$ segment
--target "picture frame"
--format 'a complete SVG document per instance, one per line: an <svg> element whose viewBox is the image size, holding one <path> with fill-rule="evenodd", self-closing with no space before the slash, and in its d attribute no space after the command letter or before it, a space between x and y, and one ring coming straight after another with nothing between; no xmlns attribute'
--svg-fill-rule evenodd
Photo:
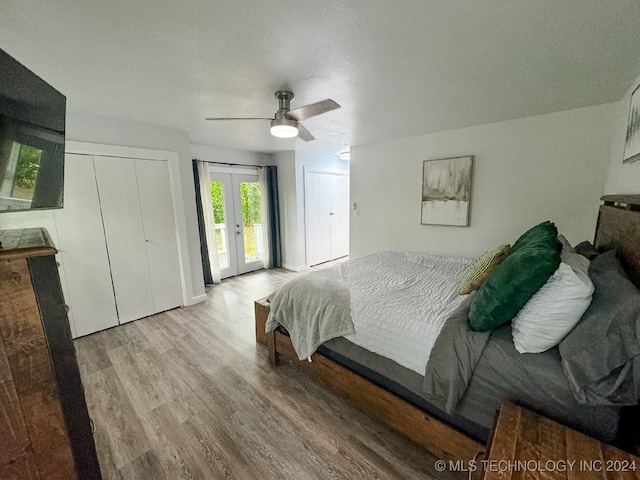
<svg viewBox="0 0 640 480"><path fill-rule="evenodd" d="M633 92L631 95L629 114L627 125L624 152L623 163L631 163L640 160L640 84Z"/></svg>
<svg viewBox="0 0 640 480"><path fill-rule="evenodd" d="M422 197L421 210L421 224L428 225L469 226L473 162L472 156L428 160L423 161Z"/></svg>

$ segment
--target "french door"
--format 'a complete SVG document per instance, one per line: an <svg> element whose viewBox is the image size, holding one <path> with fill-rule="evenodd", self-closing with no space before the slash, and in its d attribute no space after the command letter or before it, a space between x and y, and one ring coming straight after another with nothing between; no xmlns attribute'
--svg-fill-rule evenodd
<svg viewBox="0 0 640 480"><path fill-rule="evenodd" d="M215 222L216 242L221 278L225 278L263 268L263 237L261 215L261 194L257 174L247 174L211 173L211 188Z"/></svg>

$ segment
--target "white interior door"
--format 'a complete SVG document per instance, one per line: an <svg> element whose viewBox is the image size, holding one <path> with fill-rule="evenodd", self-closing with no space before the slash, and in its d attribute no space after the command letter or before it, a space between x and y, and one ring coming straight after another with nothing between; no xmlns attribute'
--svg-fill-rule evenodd
<svg viewBox="0 0 640 480"><path fill-rule="evenodd" d="M119 321L123 323L154 314L154 307L146 251L144 231L136 178L135 164L133 159L126 158L94 156L94 163L103 221Z"/></svg>
<svg viewBox="0 0 640 480"><path fill-rule="evenodd" d="M349 207L350 203L349 198L349 176L345 175L331 175L331 182L332 186L330 198L330 204L331 260L349 255L349 215L350 211Z"/></svg>
<svg viewBox="0 0 640 480"><path fill-rule="evenodd" d="M221 279L263 268L262 243L262 227L260 215L260 194L257 174L248 174L211 173L214 216L216 223L216 240Z"/></svg>
<svg viewBox="0 0 640 480"><path fill-rule="evenodd" d="M307 263L311 266L319 264L331 260L331 231L330 176L317 173L308 172L306 175L306 200L305 202L307 214Z"/></svg>
<svg viewBox="0 0 640 480"><path fill-rule="evenodd" d="M168 165L165 161L135 159L135 168L146 246L146 250L153 301L154 313L168 310L184 304L173 207L170 184Z"/></svg>
<svg viewBox="0 0 640 480"><path fill-rule="evenodd" d="M307 242L307 264L311 266L348 255L349 251L349 175L339 174L305 171L305 201Z"/></svg>

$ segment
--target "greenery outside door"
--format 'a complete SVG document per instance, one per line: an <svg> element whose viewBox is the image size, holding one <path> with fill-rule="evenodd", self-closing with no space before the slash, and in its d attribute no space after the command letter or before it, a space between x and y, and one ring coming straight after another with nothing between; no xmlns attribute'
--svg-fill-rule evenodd
<svg viewBox="0 0 640 480"><path fill-rule="evenodd" d="M216 228L216 241L221 277L225 278L263 268L262 226L261 217L261 196L257 175L245 174L213 173L211 177L211 190Z"/></svg>

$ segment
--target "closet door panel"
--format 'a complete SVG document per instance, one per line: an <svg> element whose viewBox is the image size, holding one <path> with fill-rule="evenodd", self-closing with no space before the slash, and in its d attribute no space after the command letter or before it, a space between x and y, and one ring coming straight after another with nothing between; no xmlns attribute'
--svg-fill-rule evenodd
<svg viewBox="0 0 640 480"><path fill-rule="evenodd" d="M348 255L349 251L349 176L345 175L328 175L331 179L331 189L329 194L331 201L331 258L334 259Z"/></svg>
<svg viewBox="0 0 640 480"><path fill-rule="evenodd" d="M65 274L61 278L70 308L74 337L86 335L118 325L118 320L105 241L93 163L91 156L66 154L65 159L65 178L64 209L54 211L58 242L59 253Z"/></svg>
<svg viewBox="0 0 640 480"><path fill-rule="evenodd" d="M306 201L307 223L307 263L311 266L331 260L331 235L329 190L330 186L328 175L313 173L306 173Z"/></svg>
<svg viewBox="0 0 640 480"><path fill-rule="evenodd" d="M94 156L94 163L106 240L118 313L119 321L123 323L154 314L153 300L146 255L145 240L136 177L134 159Z"/></svg>
<svg viewBox="0 0 640 480"><path fill-rule="evenodd" d="M160 312L183 305L182 288L176 233L168 167L167 162L161 161L135 159L135 166L145 238L147 259L155 312Z"/></svg>

